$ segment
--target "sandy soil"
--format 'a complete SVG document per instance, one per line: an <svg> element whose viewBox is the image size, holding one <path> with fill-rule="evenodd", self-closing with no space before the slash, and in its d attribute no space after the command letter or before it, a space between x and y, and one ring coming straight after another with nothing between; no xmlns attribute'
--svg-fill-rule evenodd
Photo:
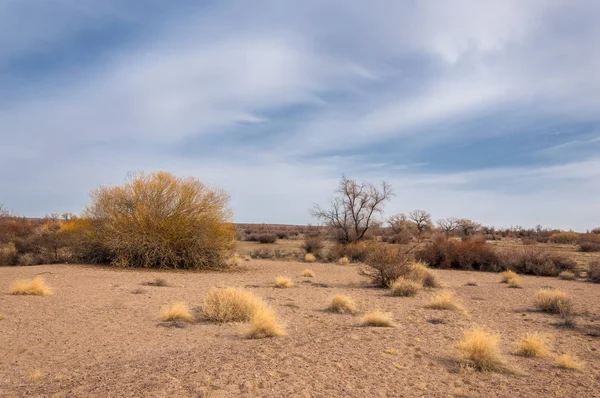
<svg viewBox="0 0 600 398"><path fill-rule="evenodd" d="M600 331L600 285L551 278L523 277L523 289L511 289L498 282L498 274L455 271L437 271L443 281L457 293L470 315L424 308L435 291L424 291L414 298L387 297L386 291L365 286L355 266L310 264L316 275L311 284L299 275L307 263L254 261L244 262L245 271L221 273L144 272L71 265L0 268L0 325L0 396L115 397L125 396L178 397L276 396L341 397L387 396L392 397L551 397L600 397L600 338L585 333ZM288 336L259 340L244 340L239 334L244 325L193 324L180 328L162 326L156 318L162 305L182 300L196 306L211 287L222 285L243 287L270 302L287 326ZM513 373L481 373L459 366L455 345L462 332L477 324L499 334L503 356ZM564 290L574 299L581 314L577 330L556 327L557 317L532 311L532 296L538 288L548 286ZM552 357L533 359L514 356L515 342L526 333L535 331L550 334L553 354L572 352L588 363L582 372L557 369ZM363 312L377 309L392 312L397 328L371 328L358 326L361 317L323 312L331 297L339 292L353 297ZM6 293L12 281L42 275L55 292L52 297L12 296ZM270 285L278 274L293 277L296 287L278 290ZM166 278L171 287L141 286L157 277ZM433 324L427 321L436 318L445 319L446 324ZM469 279L476 279L479 286L463 286ZM141 287L143 294L131 293Z"/></svg>

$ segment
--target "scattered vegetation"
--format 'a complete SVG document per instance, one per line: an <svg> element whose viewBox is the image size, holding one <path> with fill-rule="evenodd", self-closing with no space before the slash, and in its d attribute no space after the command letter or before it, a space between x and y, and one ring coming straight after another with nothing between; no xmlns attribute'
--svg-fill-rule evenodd
<svg viewBox="0 0 600 398"><path fill-rule="evenodd" d="M355 304L353 300L349 297L344 295L335 295L332 300L331 303L327 309L332 312L346 314L353 314L357 313L357 309Z"/></svg>
<svg viewBox="0 0 600 398"><path fill-rule="evenodd" d="M306 277L307 277L311 278L315 276L314 272L310 269L306 269L302 272L301 276Z"/></svg>
<svg viewBox="0 0 600 398"><path fill-rule="evenodd" d="M572 306L572 303L570 299L564 292L557 290L546 289L542 289L537 292L534 298L534 303L535 307L542 311L559 314L562 307Z"/></svg>
<svg viewBox="0 0 600 398"><path fill-rule="evenodd" d="M546 345L545 340L540 334L535 333L526 335L523 339L519 341L516 353L519 355L529 357L539 357L544 356L548 354L548 349Z"/></svg>
<svg viewBox="0 0 600 398"><path fill-rule="evenodd" d="M286 277L280 276L276 278L274 283L276 288L289 288L293 286L293 281Z"/></svg>
<svg viewBox="0 0 600 398"><path fill-rule="evenodd" d="M391 295L394 296L405 297L416 296L422 285L411 280L406 278L400 277L391 285Z"/></svg>
<svg viewBox="0 0 600 398"><path fill-rule="evenodd" d="M482 371L496 371L502 369L504 366L497 348L498 336L476 329L465 333L458 344L458 348L462 355L462 360L468 365L472 366L476 369Z"/></svg>
<svg viewBox="0 0 600 398"><path fill-rule="evenodd" d="M37 277L31 280L19 280L12 284L9 291L13 295L52 295L53 293L51 289L47 286L42 277Z"/></svg>
<svg viewBox="0 0 600 398"><path fill-rule="evenodd" d="M452 291L442 291L434 296L431 301L427 307L432 309L445 310L457 311L466 312L465 308L460 304L458 302L455 295Z"/></svg>
<svg viewBox="0 0 600 398"><path fill-rule="evenodd" d="M556 361L556 364L559 368L573 370L583 370L585 366L584 362L574 355L570 353L566 353L558 357Z"/></svg>
<svg viewBox="0 0 600 398"><path fill-rule="evenodd" d="M166 306L161 309L159 317L161 321L170 322L174 322L178 321L187 322L193 322L194 318L188 307L184 302L174 303L172 306Z"/></svg>
<svg viewBox="0 0 600 398"><path fill-rule="evenodd" d="M362 319L361 323L363 326L382 327L396 327L392 320L391 314L378 311L374 311L376 312L367 313Z"/></svg>

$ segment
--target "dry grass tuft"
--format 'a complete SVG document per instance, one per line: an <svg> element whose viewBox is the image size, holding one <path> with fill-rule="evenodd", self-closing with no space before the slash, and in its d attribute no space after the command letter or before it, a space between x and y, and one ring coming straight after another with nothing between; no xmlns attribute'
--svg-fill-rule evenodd
<svg viewBox="0 0 600 398"><path fill-rule="evenodd" d="M555 313L560 313L562 308L566 308L566 306L572 306L572 303L570 299L564 292L557 290L544 289L537 292L534 298L534 305L539 309L546 312Z"/></svg>
<svg viewBox="0 0 600 398"><path fill-rule="evenodd" d="M575 273L568 271L564 271L559 274L559 278L565 280L575 280L576 278L576 277Z"/></svg>
<svg viewBox="0 0 600 398"><path fill-rule="evenodd" d="M544 339L540 334L535 333L526 335L518 344L517 351L516 350L517 355L528 357L539 357L547 355L548 351Z"/></svg>
<svg viewBox="0 0 600 398"><path fill-rule="evenodd" d="M0 315L0 321L5 319L6 318L2 315Z"/></svg>
<svg viewBox="0 0 600 398"><path fill-rule="evenodd" d="M343 257L342 257L338 260L338 264L342 265L346 265L350 263L349 257L345 256Z"/></svg>
<svg viewBox="0 0 600 398"><path fill-rule="evenodd" d="M288 278L281 276L276 278L274 283L276 288L289 288L293 286L294 285L292 281Z"/></svg>
<svg viewBox="0 0 600 398"><path fill-rule="evenodd" d="M520 288L521 286L521 277L517 275L516 275L508 279L507 283L509 288Z"/></svg>
<svg viewBox="0 0 600 398"><path fill-rule="evenodd" d="M301 276L306 277L311 277L309 278L315 277L315 276L314 272L310 269L306 269L302 272Z"/></svg>
<svg viewBox="0 0 600 398"><path fill-rule="evenodd" d="M511 270L508 270L501 273L500 272L501 279L501 283L508 283L510 279L517 277L518 277L518 274Z"/></svg>
<svg viewBox="0 0 600 398"><path fill-rule="evenodd" d="M341 295L334 296L328 309L329 311L339 313L343 313L341 314L348 313L353 314L357 312L357 309L353 301L350 297Z"/></svg>
<svg viewBox="0 0 600 398"><path fill-rule="evenodd" d="M316 262L316 256L311 253L307 253L304 258L304 262L308 263L312 263Z"/></svg>
<svg viewBox="0 0 600 398"><path fill-rule="evenodd" d="M427 307L432 309L447 310L466 312L465 308L460 304L458 303L454 293L450 291L444 291L435 295L432 299L431 303Z"/></svg>
<svg viewBox="0 0 600 398"><path fill-rule="evenodd" d="M465 333L457 346L462 354L462 360L476 369L482 371L494 371L504 368L502 361L497 348L498 337L478 329L474 329Z"/></svg>
<svg viewBox="0 0 600 398"><path fill-rule="evenodd" d="M159 317L162 321L169 322L181 321L186 322L190 322L194 320L194 318L186 304L182 302L173 304L171 307L166 306L161 309Z"/></svg>
<svg viewBox="0 0 600 398"><path fill-rule="evenodd" d="M15 295L53 295L52 291L46 284L42 277L37 277L32 280L19 280L12 284L10 288L10 294Z"/></svg>
<svg viewBox="0 0 600 398"><path fill-rule="evenodd" d="M152 281L144 283L144 285L148 286L163 287L168 287L169 285L168 281L166 279L157 277Z"/></svg>
<svg viewBox="0 0 600 398"><path fill-rule="evenodd" d="M424 288L436 288L441 286L441 285L435 273L430 269L425 264L420 262L415 262L417 263L410 264L408 268L408 272L406 278L410 279L421 284Z"/></svg>
<svg viewBox="0 0 600 398"><path fill-rule="evenodd" d="M394 282L391 286L391 295L399 297L411 297L416 295L422 286L422 285L418 283L408 279L401 277Z"/></svg>
<svg viewBox="0 0 600 398"><path fill-rule="evenodd" d="M478 286L477 282L475 281L477 280L472 279L468 280L465 286Z"/></svg>
<svg viewBox="0 0 600 398"><path fill-rule="evenodd" d="M396 327L391 318L391 314L378 311L373 312L369 313L364 316L361 323L363 326L382 327Z"/></svg>
<svg viewBox="0 0 600 398"><path fill-rule="evenodd" d="M270 307L262 306L257 308L250 319L250 328L245 332L245 337L251 339L259 339L284 335L285 333L284 329L280 326L273 310Z"/></svg>
<svg viewBox="0 0 600 398"><path fill-rule="evenodd" d="M585 367L585 363L578 358L574 355L570 353L567 353L558 357L556 361L556 364L559 368L575 370L581 370Z"/></svg>
<svg viewBox="0 0 600 398"><path fill-rule="evenodd" d="M240 322L249 321L254 313L259 309L267 306L260 299L252 294L236 288L226 288L222 289L213 289L209 291L205 297L201 312L203 317L207 320L214 322Z"/></svg>

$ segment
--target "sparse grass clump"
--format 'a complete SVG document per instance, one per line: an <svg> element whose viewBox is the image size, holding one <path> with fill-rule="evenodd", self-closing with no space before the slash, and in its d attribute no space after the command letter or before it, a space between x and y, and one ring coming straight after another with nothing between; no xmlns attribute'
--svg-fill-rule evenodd
<svg viewBox="0 0 600 398"><path fill-rule="evenodd" d="M578 358L574 355L570 353L566 353L566 354L559 356L556 361L556 365L560 368L574 370L581 370L585 367L585 363Z"/></svg>
<svg viewBox="0 0 600 398"><path fill-rule="evenodd" d="M259 339L284 335L285 333L284 329L280 326L275 315L275 314L271 308L266 306L261 306L255 310L250 319L250 328L245 332L245 337L251 339Z"/></svg>
<svg viewBox="0 0 600 398"><path fill-rule="evenodd" d="M10 288L10 294L15 295L53 295L52 291L46 284L42 277L37 277L31 280L19 280L12 284Z"/></svg>
<svg viewBox="0 0 600 398"><path fill-rule="evenodd" d="M468 286L478 286L477 282L475 281L477 280L471 279L470 280L469 279L465 285Z"/></svg>
<svg viewBox="0 0 600 398"><path fill-rule="evenodd" d="M350 263L349 257L345 256L343 257L342 257L338 260L338 264L342 265L346 265Z"/></svg>
<svg viewBox="0 0 600 398"><path fill-rule="evenodd" d="M391 318L391 314L377 311L366 314L362 319L362 326L383 327L393 327L395 326Z"/></svg>
<svg viewBox="0 0 600 398"><path fill-rule="evenodd" d="M391 295L401 297L408 297L415 296L421 288L421 284L419 284L411 280L401 277L394 282L391 287Z"/></svg>
<svg viewBox="0 0 600 398"><path fill-rule="evenodd" d="M430 303L427 307L432 309L447 310L466 312L465 308L460 304L457 301L456 297L454 293L450 291L444 291L435 295Z"/></svg>
<svg viewBox="0 0 600 398"><path fill-rule="evenodd" d="M213 289L209 291L205 297L201 311L204 318L210 321L217 322L242 322L249 321L254 313L260 308L267 306L260 299L252 294L236 288L226 288L222 289Z"/></svg>
<svg viewBox="0 0 600 398"><path fill-rule="evenodd" d="M535 307L542 311L553 313L557 313L557 314L561 312L561 305L564 309L568 305L573 305L570 299L564 292L557 290L544 289L537 292L534 298L534 303Z"/></svg>
<svg viewBox="0 0 600 398"><path fill-rule="evenodd" d="M275 287L280 288L289 288L293 286L293 281L286 277L280 276L276 278L274 283Z"/></svg>
<svg viewBox="0 0 600 398"><path fill-rule="evenodd" d="M151 281L145 283L143 284L147 286L164 287L168 287L169 285L168 281L167 280L163 278L158 277Z"/></svg>
<svg viewBox="0 0 600 398"><path fill-rule="evenodd" d="M515 276L511 277L507 282L509 288L520 288L521 286L521 277L515 274Z"/></svg>
<svg viewBox="0 0 600 398"><path fill-rule="evenodd" d="M463 361L472 366L476 369L482 371L493 371L503 369L503 364L497 346L498 336L476 329L465 333L458 344L458 348L461 352Z"/></svg>
<svg viewBox="0 0 600 398"><path fill-rule="evenodd" d="M166 306L161 309L159 317L162 321L169 322L174 322L178 321L189 322L193 321L194 318L186 304L182 302L173 304L171 307Z"/></svg>
<svg viewBox="0 0 600 398"><path fill-rule="evenodd" d="M512 279L519 276L518 275L518 274L511 270L506 270L508 271L505 271L500 274L501 278L501 283L508 283L510 279Z"/></svg>
<svg viewBox="0 0 600 398"><path fill-rule="evenodd" d="M600 261L591 261L589 265L588 276L588 280L591 282L596 283L600 283Z"/></svg>
<svg viewBox="0 0 600 398"><path fill-rule="evenodd" d="M425 264L420 262L416 262L409 265L407 274L406 275L407 278L419 283L426 288L436 288L441 286L441 285L435 273L430 269Z"/></svg>
<svg viewBox="0 0 600 398"><path fill-rule="evenodd" d="M346 313L353 314L357 312L356 306L351 298L347 296L341 295L334 296L328 309L329 311L339 313Z"/></svg>
<svg viewBox="0 0 600 398"><path fill-rule="evenodd" d="M559 274L559 278L565 280L575 280L576 278L576 277L575 273L568 271L564 271Z"/></svg>
<svg viewBox="0 0 600 398"><path fill-rule="evenodd" d="M308 263L312 263L316 262L316 256L311 253L307 253L304 257L304 262Z"/></svg>
<svg viewBox="0 0 600 398"><path fill-rule="evenodd" d="M539 357L547 355L548 351L544 339L540 334L535 333L526 335L523 339L519 341L516 353L519 355L527 357Z"/></svg>
<svg viewBox="0 0 600 398"><path fill-rule="evenodd" d="M315 277L315 276L314 272L310 269L306 269L302 272L301 276L311 278Z"/></svg>

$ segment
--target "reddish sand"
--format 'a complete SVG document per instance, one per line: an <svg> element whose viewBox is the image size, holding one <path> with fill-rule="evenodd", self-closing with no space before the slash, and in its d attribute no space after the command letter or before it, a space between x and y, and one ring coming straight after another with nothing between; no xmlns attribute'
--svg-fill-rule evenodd
<svg viewBox="0 0 600 398"><path fill-rule="evenodd" d="M340 397L386 396L391 397L600 397L600 284L524 276L522 289L512 289L501 283L497 274L454 271L437 271L442 280L456 293L470 314L424 308L435 291L423 291L413 298L390 297L385 290L368 287L353 266L251 260L243 263L244 271L223 273L161 272L117 270L87 266L64 265L0 268L0 327L0 396L114 397L127 396L177 397L274 396ZM162 326L157 319L161 306L183 300L191 306L201 304L203 295L213 286L241 286L271 303L286 326L287 336L251 341L239 336L245 325L190 324L182 328ZM462 333L476 325L500 335L500 349L511 373L481 373L460 365L456 344ZM532 297L539 288L550 286L564 291L574 299L579 315L577 328L573 330L555 326L560 317L533 311ZM360 316L332 314L323 310L333 295L340 293L353 297L362 312L378 309L392 313L397 328L373 328L359 326ZM552 356L534 359L514 355L516 341L529 331L549 334ZM43 276L55 295L43 297L7 295L9 286L15 279L36 277ZM587 364L583 371L557 369L554 356L568 352L575 354ZM296 281L292 289L275 289L271 283L280 274ZM157 277L166 278L171 287L141 286ZM304 278L299 276L304 268L313 268L316 278ZM469 279L477 280L478 286L464 286ZM431 319L442 319L448 323L432 324ZM145 293L131 293L140 287Z"/></svg>

